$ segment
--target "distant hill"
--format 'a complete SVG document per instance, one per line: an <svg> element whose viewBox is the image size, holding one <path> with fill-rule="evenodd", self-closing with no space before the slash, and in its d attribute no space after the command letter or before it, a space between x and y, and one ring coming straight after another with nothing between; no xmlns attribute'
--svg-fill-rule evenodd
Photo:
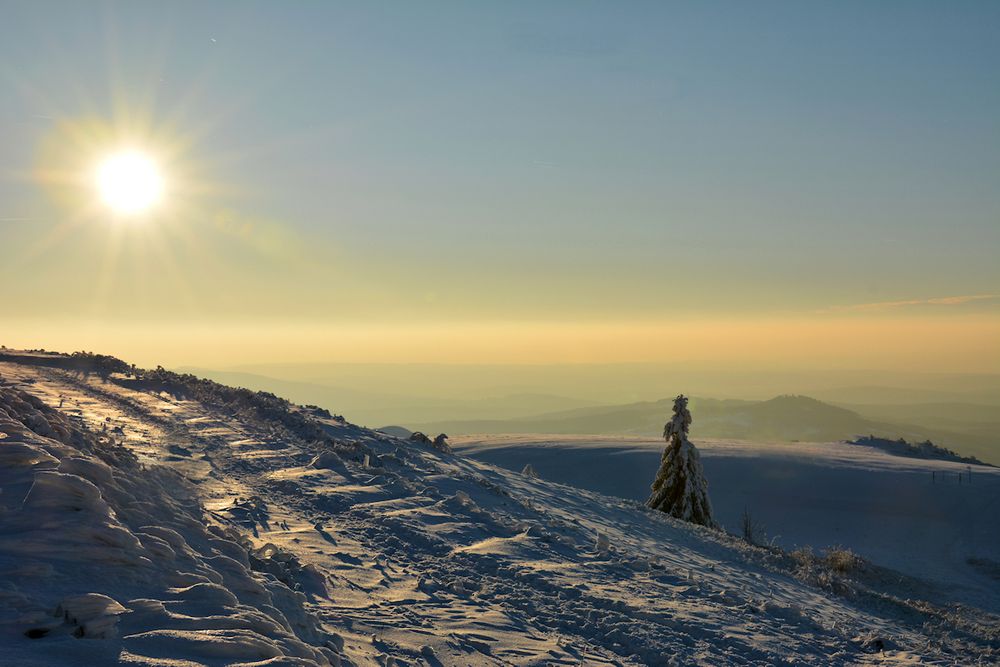
<svg viewBox="0 0 1000 667"><path fill-rule="evenodd" d="M792 441L838 441L865 435L913 440L931 440L965 455L974 455L985 461L1000 462L1000 447L992 435L960 432L874 419L847 408L833 405L805 396L782 395L765 401L727 400L692 398L691 408L694 419L692 430L694 437ZM408 427L429 432L443 431L453 435L475 433L530 433L659 436L673 399L657 401L559 411L527 418L504 420L455 420L409 424Z"/></svg>
<svg viewBox="0 0 1000 667"><path fill-rule="evenodd" d="M521 392L486 398L461 399L360 390L332 384L291 381L251 373L184 369L217 381L286 396L297 403L319 405L360 424L387 424L430 433L466 434L473 433L531 433L659 436L673 399L602 406L582 399L550 394ZM765 401L692 398L695 436L758 440L847 440L863 434L914 441L930 440L965 455L972 455L989 462L1000 463L1000 420L994 416L1000 407L952 401L944 402L865 404L866 398L893 397L899 400L900 390L881 387L858 388L858 396L853 403L826 402L805 396L782 395ZM838 396L852 396L848 390L833 392ZM922 398L937 394L924 392L911 398Z"/></svg>

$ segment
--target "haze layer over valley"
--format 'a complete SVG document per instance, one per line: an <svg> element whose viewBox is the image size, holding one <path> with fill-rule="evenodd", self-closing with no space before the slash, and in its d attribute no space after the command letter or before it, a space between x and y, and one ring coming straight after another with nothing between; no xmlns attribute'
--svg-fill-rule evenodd
<svg viewBox="0 0 1000 667"><path fill-rule="evenodd" d="M218 381L277 393L305 403L339 407L361 422L374 427L393 425L415 430L453 434L504 433L659 436L673 396L683 390L692 395L700 437L772 441L832 441L870 435L916 442L927 440L969 456L1000 465L1000 375L936 374L863 371L737 372L657 364L501 366L470 365L318 364L302 365L266 365L228 371L188 369Z"/></svg>

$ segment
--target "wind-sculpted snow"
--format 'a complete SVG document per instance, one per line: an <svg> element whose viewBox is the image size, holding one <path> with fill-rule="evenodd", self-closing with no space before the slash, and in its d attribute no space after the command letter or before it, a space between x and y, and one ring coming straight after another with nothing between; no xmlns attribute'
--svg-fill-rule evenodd
<svg viewBox="0 0 1000 667"><path fill-rule="evenodd" d="M115 445L90 436L29 395L0 386L0 567L4 583L0 591L0 663L7 665L112 664L119 661L153 665L166 658L182 658L196 664L203 658L251 661L292 656L303 664L337 664L337 637L320 632L317 620L302 610L304 596L276 581L252 572L246 548L204 525L194 489L178 474L164 468L144 468Z"/></svg>
<svg viewBox="0 0 1000 667"><path fill-rule="evenodd" d="M20 665L324 665L723 665L927 663L994 664L1000 644L1000 623L987 612L922 599L921 582L872 568L846 573L772 549L751 547L721 532L684 523L643 506L465 459L429 445L362 429L318 409L284 405L279 400L191 382L150 384L137 377L90 376L45 365L0 363L4 402L19 406L1 421L0 567L7 583L0 591L2 649Z"/></svg>

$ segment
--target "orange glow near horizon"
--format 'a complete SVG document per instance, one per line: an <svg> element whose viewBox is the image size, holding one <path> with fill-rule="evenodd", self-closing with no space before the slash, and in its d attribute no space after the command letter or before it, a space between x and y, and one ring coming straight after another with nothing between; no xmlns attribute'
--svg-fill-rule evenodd
<svg viewBox="0 0 1000 667"><path fill-rule="evenodd" d="M311 322L279 323L75 323L71 329L54 322L27 321L7 327L3 343L10 347L39 346L66 351L82 348L111 354L145 365L207 364L216 366L276 362L306 362L506 364L700 363L716 366L781 369L872 369L986 373L1000 372L1000 316L974 315L950 318L790 317L785 318L692 320L679 322L634 321L613 323L561 322L501 322L376 324L362 325Z"/></svg>

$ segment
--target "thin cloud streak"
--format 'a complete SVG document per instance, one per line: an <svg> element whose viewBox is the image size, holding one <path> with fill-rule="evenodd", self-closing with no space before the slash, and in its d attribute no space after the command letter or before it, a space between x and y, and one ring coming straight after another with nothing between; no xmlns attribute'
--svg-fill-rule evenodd
<svg viewBox="0 0 1000 667"><path fill-rule="evenodd" d="M979 295L966 295L920 299L880 302L830 307L821 312L835 312L839 313L846 312L874 312L918 306L951 306L962 305L974 302L995 300L1000 299L1000 294L983 294Z"/></svg>

